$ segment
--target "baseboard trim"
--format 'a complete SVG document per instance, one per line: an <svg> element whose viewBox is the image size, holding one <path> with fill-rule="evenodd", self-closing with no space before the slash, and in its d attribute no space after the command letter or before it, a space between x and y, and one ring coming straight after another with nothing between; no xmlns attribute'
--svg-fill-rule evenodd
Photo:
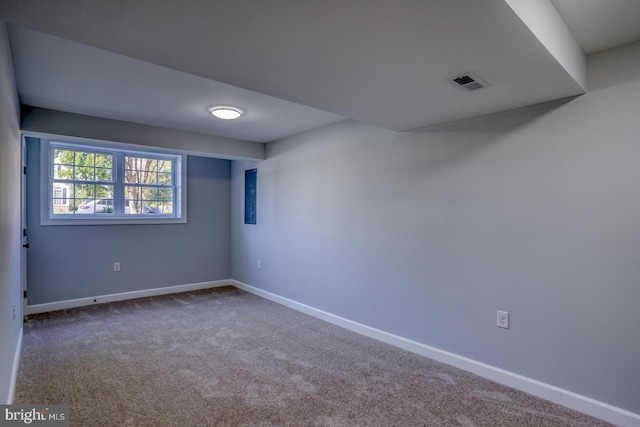
<svg viewBox="0 0 640 427"><path fill-rule="evenodd" d="M525 392L622 427L640 427L640 415L555 386L452 353L445 351L362 324L312 307L235 280L229 280L230 284L240 289L336 325L397 347L455 367L499 383Z"/></svg>
<svg viewBox="0 0 640 427"><path fill-rule="evenodd" d="M139 298L171 294L190 291L233 285L230 280L226 280L211 281L198 283L134 291L112 294L89 297L55 302L32 305L25 306L25 315L35 314L84 306Z"/></svg>
<svg viewBox="0 0 640 427"><path fill-rule="evenodd" d="M17 378L23 338L23 329L21 326L19 333L17 345L15 350L13 363L9 390L6 401L6 404L10 405L13 404L15 393Z"/></svg>

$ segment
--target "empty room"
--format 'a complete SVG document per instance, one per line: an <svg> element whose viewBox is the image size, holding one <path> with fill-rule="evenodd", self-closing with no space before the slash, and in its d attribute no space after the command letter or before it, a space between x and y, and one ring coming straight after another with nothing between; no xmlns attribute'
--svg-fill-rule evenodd
<svg viewBox="0 0 640 427"><path fill-rule="evenodd" d="M123 0L1 0L0 15L0 424L5 425L154 426L264 425L319 426L640 426L640 2L627 0L341 0L313 1Z"/></svg>

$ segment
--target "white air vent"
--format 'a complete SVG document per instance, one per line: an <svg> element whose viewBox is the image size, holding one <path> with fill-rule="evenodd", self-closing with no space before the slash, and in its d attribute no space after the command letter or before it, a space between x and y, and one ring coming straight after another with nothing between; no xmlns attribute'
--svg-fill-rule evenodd
<svg viewBox="0 0 640 427"><path fill-rule="evenodd" d="M467 72L456 76L451 79L452 82L468 91L475 91L489 86L486 82L481 79L471 72Z"/></svg>

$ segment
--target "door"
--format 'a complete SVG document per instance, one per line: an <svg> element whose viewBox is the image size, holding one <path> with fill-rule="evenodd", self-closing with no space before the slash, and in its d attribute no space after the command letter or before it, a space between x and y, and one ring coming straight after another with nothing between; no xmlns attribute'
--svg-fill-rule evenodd
<svg viewBox="0 0 640 427"><path fill-rule="evenodd" d="M27 302L27 259L28 247L27 214L27 184L26 180L27 146L25 137L23 135L22 140L22 172L21 181L21 227L22 239L21 262L21 282L23 297L22 314L23 318L26 312Z"/></svg>

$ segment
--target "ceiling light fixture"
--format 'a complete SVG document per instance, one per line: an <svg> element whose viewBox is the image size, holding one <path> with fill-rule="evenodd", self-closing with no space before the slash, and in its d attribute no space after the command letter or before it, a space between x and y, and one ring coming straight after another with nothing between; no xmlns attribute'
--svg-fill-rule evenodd
<svg viewBox="0 0 640 427"><path fill-rule="evenodd" d="M207 110L214 116L220 119L227 120L232 120L236 119L245 114L245 111L239 108L230 106L213 106Z"/></svg>

